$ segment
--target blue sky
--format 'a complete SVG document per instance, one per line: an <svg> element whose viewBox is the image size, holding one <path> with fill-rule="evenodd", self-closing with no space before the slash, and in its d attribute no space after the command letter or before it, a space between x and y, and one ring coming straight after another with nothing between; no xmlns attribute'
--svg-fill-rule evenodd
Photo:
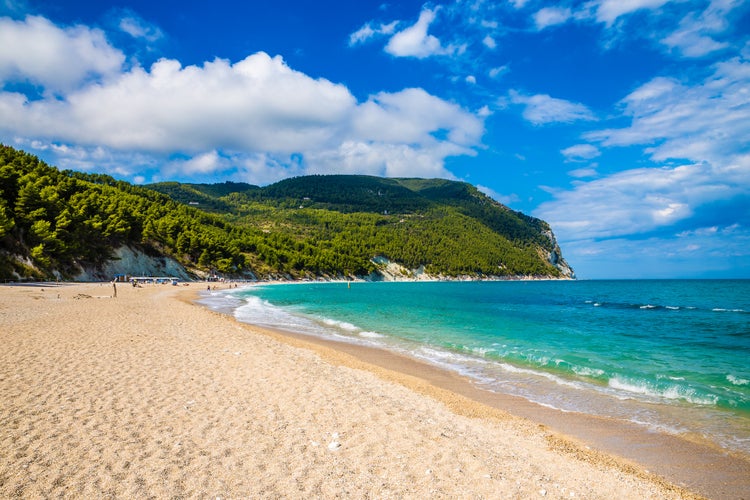
<svg viewBox="0 0 750 500"><path fill-rule="evenodd" d="M750 2L738 0L604 0L546 2L542 0L403 2L283 1L268 2L38 1L0 0L0 142L29 151L60 167L107 174L136 183L176 180L187 182L243 181L261 186L291 176L318 173L349 173L406 177L440 177L468 181L510 207L549 221L567 258L580 278L750 277Z"/></svg>

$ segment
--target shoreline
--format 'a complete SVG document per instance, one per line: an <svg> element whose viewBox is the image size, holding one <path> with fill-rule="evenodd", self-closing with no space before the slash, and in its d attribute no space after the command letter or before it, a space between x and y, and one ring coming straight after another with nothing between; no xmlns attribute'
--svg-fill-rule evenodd
<svg viewBox="0 0 750 500"><path fill-rule="evenodd" d="M717 444L696 436L682 436L654 430L630 422L576 412L570 412L544 406L517 396L490 391L476 386L469 378L414 358L385 349L246 323L264 334L293 345L313 350L331 362L369 371L386 380L395 382L419 393L443 402L455 413L474 418L520 418L547 428L553 433L549 437L551 446L557 446L563 451L579 457L596 456L596 460L612 460L616 467L632 472L637 471L654 480L652 473L668 482L712 498L743 498L750 489L750 456L722 448ZM225 311L218 312L242 324Z"/></svg>
<svg viewBox="0 0 750 500"><path fill-rule="evenodd" d="M747 482L730 484L737 458L713 463L702 474L727 479L714 487L674 486L655 470L601 451L546 425L473 400L451 384L469 384L444 372L372 352L358 353L238 322L231 317L194 303L201 286L120 286L114 299L110 283L0 288L0 439L0 497L86 496L91 497L333 497L423 498L427 497L606 498L616 491L621 498L698 498L700 493L711 498L740 498L747 493ZM451 382L441 388L440 376Z"/></svg>
<svg viewBox="0 0 750 500"><path fill-rule="evenodd" d="M679 436L649 430L632 423L575 412L567 412L543 406L520 397L481 389L469 379L424 362L383 349L251 325L263 334L295 346L313 350L328 361L352 368L366 370L385 380L397 383L414 391L442 402L454 413L472 418L489 419L522 419L530 425L538 425L540 432L546 433L550 446L584 461L605 461L622 471L635 474L649 480L682 487L710 498L740 498L750 487L750 460L736 453L725 450L713 443L692 441Z"/></svg>

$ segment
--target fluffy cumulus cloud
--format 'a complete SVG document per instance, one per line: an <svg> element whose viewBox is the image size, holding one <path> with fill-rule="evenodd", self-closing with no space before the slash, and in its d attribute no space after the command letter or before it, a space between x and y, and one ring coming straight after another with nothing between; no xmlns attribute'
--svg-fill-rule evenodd
<svg viewBox="0 0 750 500"><path fill-rule="evenodd" d="M348 173L365 173L375 175L398 176L418 175L428 177L453 177L444 167L444 157L475 154L473 148L480 142L483 131L483 123L478 117L465 111L458 106L431 95L423 90L414 88L395 93L381 93L371 96L366 102L359 104L352 114L349 137L337 147L312 154L309 158L315 172L336 169Z"/></svg>
<svg viewBox="0 0 750 500"><path fill-rule="evenodd" d="M458 106L431 95L421 89L407 89L397 93L380 93L372 97L358 108L353 120L353 129L356 136L382 142L409 144L428 144L440 141L437 136L444 136L448 143L457 148L468 148L477 143L481 136L483 128L482 123L472 114L467 113Z"/></svg>
<svg viewBox="0 0 750 500"><path fill-rule="evenodd" d="M0 18L0 82L19 81L41 86L47 90L55 92L72 90L86 80L106 78L119 72L125 60L124 54L110 45L102 31L84 26L58 27L45 18L37 16L29 16L20 21L7 18Z"/></svg>
<svg viewBox="0 0 750 500"><path fill-rule="evenodd" d="M535 125L544 125L554 123L570 123L582 120L588 121L597 120L592 111L582 104L552 97L546 94L526 95L515 90L510 90L508 96L510 104L519 105L524 107L522 115L525 119Z"/></svg>
<svg viewBox="0 0 750 500"><path fill-rule="evenodd" d="M431 23L435 20L437 10L423 9L416 23L394 34L388 42L385 48L386 52L398 57L411 57L422 58L450 53L453 49L443 47L439 39L428 32Z"/></svg>
<svg viewBox="0 0 750 500"><path fill-rule="evenodd" d="M61 29L42 18L30 18L22 22L3 20L11 31L0 30L0 35L13 44L0 44L0 74L3 84L31 81L44 87L39 99L9 90L0 92L0 141L53 153L59 165L89 169L96 165L112 174L149 180L165 176L210 178L211 174L260 183L308 172L352 171L384 175L450 176L443 166L446 156L472 154L482 141L483 117L417 88L391 93L379 93L360 103L345 86L290 69L283 59L260 52L234 63L223 59L186 66L173 59L161 59L148 68L138 66L123 68L123 55L108 44L101 32L83 27ZM42 63L47 52L59 55L71 65L54 76ZM14 54L22 46L25 58ZM74 65L71 54L79 56ZM48 87L56 92L47 95Z"/></svg>
<svg viewBox="0 0 750 500"><path fill-rule="evenodd" d="M0 106L6 119L1 127L26 135L35 135L57 141L100 145L113 148L166 153L172 151L201 151L217 148L267 150L283 153L309 148L330 141L337 132L335 125L345 118L356 102L345 87L323 80L316 80L289 68L279 57L273 58L264 53L258 53L234 64L219 59L200 66L182 67L178 61L162 59L147 70L137 67L112 79L106 84L85 86L68 94L65 99L27 101L14 94L0 95Z"/></svg>

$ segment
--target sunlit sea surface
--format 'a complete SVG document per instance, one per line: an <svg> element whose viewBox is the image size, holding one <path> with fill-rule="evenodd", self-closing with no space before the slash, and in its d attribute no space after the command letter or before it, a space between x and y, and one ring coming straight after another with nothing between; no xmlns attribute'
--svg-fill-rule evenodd
<svg viewBox="0 0 750 500"><path fill-rule="evenodd" d="M201 302L215 309L230 312L243 322L393 350L470 377L477 385L489 390L517 395L549 407L606 416L629 421L663 432L697 434L729 449L750 454L750 280L649 280L637 281L383 282L319 283L259 285L207 294Z"/></svg>

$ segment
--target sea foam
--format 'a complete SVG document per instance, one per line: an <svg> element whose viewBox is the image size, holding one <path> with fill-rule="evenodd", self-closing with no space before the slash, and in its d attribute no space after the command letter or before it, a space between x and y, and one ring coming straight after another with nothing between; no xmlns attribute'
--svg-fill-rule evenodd
<svg viewBox="0 0 750 500"><path fill-rule="evenodd" d="M610 388L637 395L645 396L658 399L679 400L698 405L717 405L719 397L712 395L698 395L696 389L677 384L670 384L662 387L658 387L648 381L638 380L634 381L623 379L616 377L611 377L608 383Z"/></svg>
<svg viewBox="0 0 750 500"><path fill-rule="evenodd" d="M741 386L750 385L750 380L737 377L731 374L727 374L726 378L730 383L737 386Z"/></svg>

